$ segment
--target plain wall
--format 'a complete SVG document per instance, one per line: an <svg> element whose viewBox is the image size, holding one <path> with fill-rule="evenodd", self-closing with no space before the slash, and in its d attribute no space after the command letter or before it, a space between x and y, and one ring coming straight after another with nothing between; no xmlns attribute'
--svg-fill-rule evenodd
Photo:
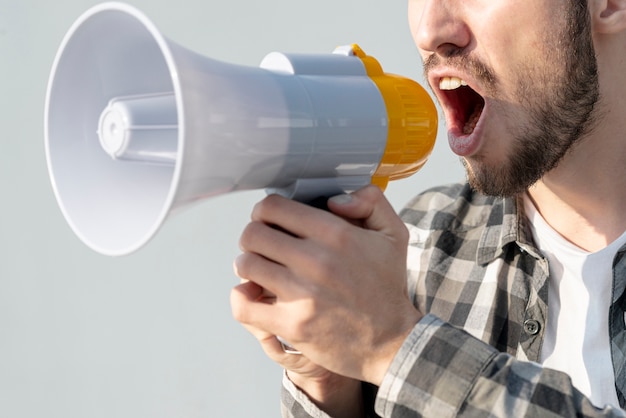
<svg viewBox="0 0 626 418"><path fill-rule="evenodd" d="M243 192L210 199L169 220L153 241L133 255L113 259L92 252L75 237L59 210L48 178L43 139L44 100L51 64L64 34L81 13L98 2L82 0L0 0L0 295L0 416L9 418L278 417L281 370L265 357L255 340L230 316L229 291L238 282L232 270L232 260L238 253L237 242L254 203L264 196L264 191ZM369 54L377 58L386 71L421 80L421 63L406 23L406 1L321 0L310 2L291 0L244 1L192 0L137 0L131 3L145 12L168 38L197 52L224 61L254 66L270 51L330 53L337 45L357 42ZM398 210L414 194L432 185L460 180L464 177L460 164L448 148L441 132L435 151L426 167L414 177L391 184L386 194Z"/></svg>

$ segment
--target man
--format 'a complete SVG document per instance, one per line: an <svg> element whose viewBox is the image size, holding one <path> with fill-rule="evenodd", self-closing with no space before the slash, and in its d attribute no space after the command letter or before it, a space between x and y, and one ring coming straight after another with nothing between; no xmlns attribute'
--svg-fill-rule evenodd
<svg viewBox="0 0 626 418"><path fill-rule="evenodd" d="M401 214L409 232L374 186L328 200L328 213L274 196L258 204L241 239L242 255L234 262L238 275L247 280L232 291L233 314L258 338L267 354L286 369L282 405L285 416L373 416L374 412L383 417L520 416L625 416L626 396L626 293L626 164L626 82L626 0L409 0L409 22L424 61L427 79L445 114L450 146L466 166L469 183L431 190L416 198ZM302 355L285 353L276 334L290 342Z"/></svg>

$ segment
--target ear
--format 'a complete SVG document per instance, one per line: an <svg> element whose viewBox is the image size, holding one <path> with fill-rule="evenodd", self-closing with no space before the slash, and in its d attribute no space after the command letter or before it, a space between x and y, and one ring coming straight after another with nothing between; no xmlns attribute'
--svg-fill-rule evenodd
<svg viewBox="0 0 626 418"><path fill-rule="evenodd" d="M626 0L592 0L590 3L590 11L594 29L597 33L612 34L620 32L626 29Z"/></svg>

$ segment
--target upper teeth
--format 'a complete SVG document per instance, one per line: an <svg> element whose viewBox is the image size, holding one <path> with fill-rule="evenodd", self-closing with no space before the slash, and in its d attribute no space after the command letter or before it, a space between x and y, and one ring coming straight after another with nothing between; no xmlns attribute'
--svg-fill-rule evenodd
<svg viewBox="0 0 626 418"><path fill-rule="evenodd" d="M458 88L462 86L467 86L467 82L457 77L443 77L442 79L441 77L439 84L439 88L442 90L453 90Z"/></svg>

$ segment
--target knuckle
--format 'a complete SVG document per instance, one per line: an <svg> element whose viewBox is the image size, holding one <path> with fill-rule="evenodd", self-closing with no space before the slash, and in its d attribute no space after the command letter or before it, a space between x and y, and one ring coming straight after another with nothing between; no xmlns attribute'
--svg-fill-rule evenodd
<svg viewBox="0 0 626 418"><path fill-rule="evenodd" d="M276 211L280 203L284 198L276 194L272 194L267 196L262 200L255 204L252 211L252 216L251 216L253 220L260 220L267 219L269 215Z"/></svg>
<svg viewBox="0 0 626 418"><path fill-rule="evenodd" d="M245 279L249 278L250 264L250 258L248 254L244 253L235 258L234 264L234 270L236 275L241 278Z"/></svg>
<svg viewBox="0 0 626 418"><path fill-rule="evenodd" d="M239 241L239 247L242 251L246 251L252 247L261 231L262 225L258 222L250 222L244 229L241 234Z"/></svg>
<svg viewBox="0 0 626 418"><path fill-rule="evenodd" d="M237 294L237 290L233 289L231 292L231 313L234 319L241 323L248 323L248 319L247 312L244 305L240 301L239 295Z"/></svg>
<svg viewBox="0 0 626 418"><path fill-rule="evenodd" d="M398 228L397 237L400 243L407 246L410 236L409 230L403 222L401 222Z"/></svg>
<svg viewBox="0 0 626 418"><path fill-rule="evenodd" d="M384 195L382 191L378 186L373 185L369 185L360 190L360 198L364 199L370 203L376 202L382 199L384 199Z"/></svg>
<svg viewBox="0 0 626 418"><path fill-rule="evenodd" d="M339 222L335 222L329 223L324 227L323 235L327 238L328 242L332 247L339 248L345 248L348 246L353 245L354 234L353 229L354 227L347 222L343 221Z"/></svg>
<svg viewBox="0 0 626 418"><path fill-rule="evenodd" d="M311 341L314 337L316 326L314 316L312 313L305 313L301 312L298 316L293 322L290 328L290 336L292 341L305 342Z"/></svg>
<svg viewBox="0 0 626 418"><path fill-rule="evenodd" d="M316 282L324 282L335 275L338 265L338 256L334 251L324 250L315 251L309 255L307 262L306 271L308 271L308 276L312 278L315 281L308 287L307 291L313 295L317 294L318 289L315 285Z"/></svg>

